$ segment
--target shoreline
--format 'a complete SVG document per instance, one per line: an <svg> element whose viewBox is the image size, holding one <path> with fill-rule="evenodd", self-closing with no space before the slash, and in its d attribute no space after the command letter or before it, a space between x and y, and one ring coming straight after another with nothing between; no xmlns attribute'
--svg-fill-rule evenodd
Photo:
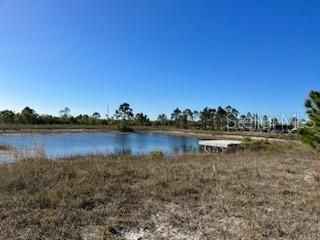
<svg viewBox="0 0 320 240"><path fill-rule="evenodd" d="M216 131L206 130L184 129L166 128L138 127L133 127L134 133L153 133L173 135L177 136L196 137L202 140L229 139L238 139L250 138L254 140L260 140L281 141L299 142L297 137L295 135L279 134L268 133L254 132L242 132ZM12 126L7 128L0 128L0 135L15 134L51 134L94 133L122 133L118 131L116 126L106 126L96 127L86 126L72 127L64 128L64 126L37 126L31 127L27 126L24 128L20 126L18 127Z"/></svg>

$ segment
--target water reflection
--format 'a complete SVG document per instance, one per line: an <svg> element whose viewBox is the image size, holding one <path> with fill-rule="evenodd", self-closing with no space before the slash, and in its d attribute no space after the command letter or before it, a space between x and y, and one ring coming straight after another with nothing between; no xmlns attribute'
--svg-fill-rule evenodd
<svg viewBox="0 0 320 240"><path fill-rule="evenodd" d="M22 152L33 152L34 146L42 146L43 152L50 157L58 157L72 155L99 153L100 154L144 154L153 151L160 151L166 154L179 154L187 152L194 152L198 151L198 139L191 137L176 136L163 134L149 133L134 134L134 133L127 134L105 133L63 133L59 134L16 134L0 135L0 144L7 144L12 146ZM9 161L6 156L0 155L0 159L3 161ZM39 147L37 151L42 152Z"/></svg>
<svg viewBox="0 0 320 240"><path fill-rule="evenodd" d="M115 148L114 153L116 155L130 155L132 154L132 150L128 148L124 148L124 147L122 148Z"/></svg>

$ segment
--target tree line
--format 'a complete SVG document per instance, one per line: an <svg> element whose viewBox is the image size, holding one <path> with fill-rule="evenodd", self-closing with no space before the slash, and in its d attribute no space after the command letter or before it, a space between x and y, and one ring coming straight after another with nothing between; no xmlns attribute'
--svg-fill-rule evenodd
<svg viewBox="0 0 320 240"><path fill-rule="evenodd" d="M40 115L33 109L29 107L25 107L20 113L16 113L10 110L5 110L0 112L0 123L5 124L37 124L41 125L42 124L46 125L55 124L77 124L90 125L103 124L107 124L106 120L102 119L100 114L96 112L91 115L84 114L84 115L81 114L75 117L70 114L71 110L67 107L60 111L60 116L55 116L48 114L44 114Z"/></svg>
<svg viewBox="0 0 320 240"><path fill-rule="evenodd" d="M277 118L271 118L266 115L262 116L250 112L244 115L239 113L237 109L231 106L214 108L206 107L200 111L196 110L175 108L169 116L163 113L158 115L156 119L152 120L145 114L141 112L135 113L129 103L122 103L112 116L102 117L101 113L95 112L91 115L85 114L81 114L77 116L72 116L70 108L66 107L59 112L59 116L55 116L48 114L39 114L33 109L29 107L25 107L21 112L17 113L10 110L0 111L0 123L5 124L38 124L49 125L54 124L87 125L117 125L121 129L125 130L133 126L143 126L168 127L186 129L196 129L226 131L236 131L240 130L245 131L289 131L295 128L298 122L298 118L291 118L285 123Z"/></svg>
<svg viewBox="0 0 320 240"><path fill-rule="evenodd" d="M117 125L120 130L126 131L131 129L131 126L152 126L157 127L210 130L229 131L263 131L290 132L297 131L304 142L315 148L320 148L320 91L311 91L305 103L308 117L308 121L301 120L294 116L289 119L282 119L269 117L266 115L261 116L250 112L245 115L239 113L239 111L231 106L214 108L206 107L200 111L188 109L175 108L169 117L163 113L158 115L157 120L150 120L148 116L141 112L135 114L129 103L122 103L115 112L114 116L103 118L100 113L95 112L91 115L85 114L81 114L77 116L72 116L70 108L66 107L59 112L60 116L55 116L47 114L40 115L33 109L29 107L25 107L21 112L17 113L10 110L6 110L0 111L0 124L41 124L48 125L57 124L90 125Z"/></svg>

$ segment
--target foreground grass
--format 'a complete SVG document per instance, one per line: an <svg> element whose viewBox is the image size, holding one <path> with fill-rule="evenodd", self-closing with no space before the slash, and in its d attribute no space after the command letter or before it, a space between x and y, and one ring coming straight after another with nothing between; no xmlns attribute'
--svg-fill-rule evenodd
<svg viewBox="0 0 320 240"><path fill-rule="evenodd" d="M320 160L316 154L300 147L285 146L279 150L252 152L253 151L218 155L192 155L169 157L154 155L137 157L115 156L97 156L77 157L55 161L39 159L21 161L7 166L0 166L0 239L133 239L291 239L320 239Z"/></svg>

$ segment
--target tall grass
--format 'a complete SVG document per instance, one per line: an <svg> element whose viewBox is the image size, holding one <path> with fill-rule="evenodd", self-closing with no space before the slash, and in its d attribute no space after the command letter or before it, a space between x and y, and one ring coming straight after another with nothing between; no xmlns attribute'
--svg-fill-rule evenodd
<svg viewBox="0 0 320 240"><path fill-rule="evenodd" d="M55 161L38 158L26 159L10 164L0 166L0 239L157 239L320 239L319 221L320 209L320 171L320 161L316 154L300 146L289 147L284 145L281 151L271 152L262 150L256 151L243 151L226 154L193 154L182 156L165 156L154 154L143 156L109 156L95 155L60 159Z"/></svg>

